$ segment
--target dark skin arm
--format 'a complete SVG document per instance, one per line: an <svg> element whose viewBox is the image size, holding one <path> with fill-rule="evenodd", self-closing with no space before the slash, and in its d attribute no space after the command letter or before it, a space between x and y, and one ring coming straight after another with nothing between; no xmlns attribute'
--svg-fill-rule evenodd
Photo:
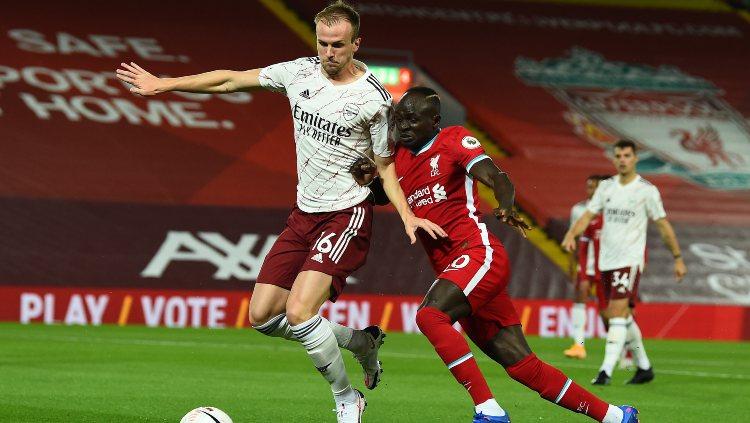
<svg viewBox="0 0 750 423"><path fill-rule="evenodd" d="M361 158L352 164L349 170L356 182L360 185L369 187L371 191L371 195L370 196L373 203L380 206L389 204L390 202L386 194L381 181L376 177L377 169L373 163L363 158Z"/></svg>
<svg viewBox="0 0 750 423"><path fill-rule="evenodd" d="M493 210L495 215L498 219L512 227L516 228L525 238L526 236L525 231L530 229L529 225L524 221L513 208L515 197L515 189L507 174L499 170L490 157L488 157L472 166L470 171L470 175L492 189L496 200L499 206ZM350 167L350 171L357 182L361 185L366 185L373 181L373 176L376 170L374 165L363 158L357 161ZM377 187L371 187L375 193Z"/></svg>
<svg viewBox="0 0 750 423"><path fill-rule="evenodd" d="M476 163L470 170L471 176L478 180L493 190L495 198L498 203L498 207L493 210L496 217L503 222L516 229L526 238L526 230L530 229L529 225L523 220L513 208L515 199L515 189L507 174L501 171L497 167L489 157Z"/></svg>

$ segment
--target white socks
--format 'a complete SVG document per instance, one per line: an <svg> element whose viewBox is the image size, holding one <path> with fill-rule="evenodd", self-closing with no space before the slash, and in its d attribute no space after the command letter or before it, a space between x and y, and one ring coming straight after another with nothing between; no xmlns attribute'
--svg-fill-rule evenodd
<svg viewBox="0 0 750 423"><path fill-rule="evenodd" d="M506 414L505 410L501 408L494 398L491 398L486 401L482 403L475 406L475 413L482 413L486 416L495 416L500 417Z"/></svg>
<svg viewBox="0 0 750 423"><path fill-rule="evenodd" d="M324 319L330 326L335 336L339 346L353 352L358 353L369 345L366 335L363 331L353 329ZM280 314L261 325L253 326L257 331L267 336L278 337L293 341L297 341L288 322L285 314Z"/></svg>
<svg viewBox="0 0 750 423"><path fill-rule="evenodd" d="M651 364L644 347L642 339L642 335L639 327L631 315L627 319L627 335L626 339L628 343L636 361L637 367L646 370L651 369Z"/></svg>
<svg viewBox="0 0 750 423"><path fill-rule="evenodd" d="M357 394L351 387L337 342L328 320L317 315L302 323L291 327L293 334L304 346L317 369L330 384L336 402L356 403L357 399Z"/></svg>
<svg viewBox="0 0 750 423"><path fill-rule="evenodd" d="M617 317L609 319L609 328L606 340L605 355L600 371L603 370L608 376L612 375L614 366L619 358L625 343L627 328L626 329L627 318Z"/></svg>
<svg viewBox="0 0 750 423"><path fill-rule="evenodd" d="M621 423L624 416L624 412L619 408L615 406L610 404L606 414L601 423Z"/></svg>
<svg viewBox="0 0 750 423"><path fill-rule="evenodd" d="M261 325L253 326L257 331L267 336L278 337L290 340L297 340L294 336L285 314L281 314L274 317L267 322Z"/></svg>
<svg viewBox="0 0 750 423"><path fill-rule="evenodd" d="M583 303L574 303L572 307L571 313L572 323L572 332L574 343L580 345L584 345L585 339L586 313L586 305Z"/></svg>

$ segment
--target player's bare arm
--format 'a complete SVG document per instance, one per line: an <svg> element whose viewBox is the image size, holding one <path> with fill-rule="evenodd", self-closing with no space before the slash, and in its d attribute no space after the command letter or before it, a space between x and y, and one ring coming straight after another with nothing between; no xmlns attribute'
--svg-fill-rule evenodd
<svg viewBox="0 0 750 423"><path fill-rule="evenodd" d="M656 221L661 237L665 245L670 251L675 259L674 270L675 277L680 283L688 271L681 254L681 250L675 233L671 224L665 217Z"/></svg>
<svg viewBox="0 0 750 423"><path fill-rule="evenodd" d="M244 71L218 70L198 74L172 78L162 78L155 76L135 63L130 61L130 64L124 63L116 71L117 78L131 85L130 91L143 96L149 96L171 91L178 91L198 93L225 93L248 90L260 86L259 77L260 69L256 69Z"/></svg>
<svg viewBox="0 0 750 423"><path fill-rule="evenodd" d="M526 230L530 229L529 225L520 217L514 207L515 189L507 174L501 171L494 163L491 158L487 157L472 166L469 173L475 178L493 190L495 198L498 203L498 207L493 210L496 217L503 222L519 231L526 238Z"/></svg>
<svg viewBox="0 0 750 423"><path fill-rule="evenodd" d="M417 218L413 213L409 207L403 192L398 182L393 159L389 157L382 157L375 155L375 163L386 194L404 222L405 229L412 245L416 242L415 231L420 228L424 230L434 239L441 237L447 237L447 234L441 227L426 219Z"/></svg>
<svg viewBox="0 0 750 423"><path fill-rule="evenodd" d="M570 252L574 251L576 246L576 238L582 234L595 216L594 214L587 210L583 214L567 232L561 244L565 251Z"/></svg>

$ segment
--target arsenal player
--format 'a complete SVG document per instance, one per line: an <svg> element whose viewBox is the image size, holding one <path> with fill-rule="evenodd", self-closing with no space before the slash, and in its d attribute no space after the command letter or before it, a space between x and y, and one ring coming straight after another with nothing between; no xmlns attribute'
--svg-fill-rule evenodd
<svg viewBox="0 0 750 423"><path fill-rule="evenodd" d="M299 341L318 370L330 385L336 405L338 422L360 422L366 405L363 394L352 387L347 376L339 347L351 350L363 368L365 384L371 390L377 385L382 371L377 354L385 334L376 325L359 331L330 322L318 314L323 303L328 300L335 301L344 288L346 277L366 262L371 234L372 206L367 199L371 191L358 185L348 171L349 165L364 155L374 154L374 161L383 179L384 191L402 218L407 235L416 243L415 232L420 228L434 236L445 236L443 230L430 222L415 217L409 208L396 178L391 149L388 143L388 120L392 98L365 64L352 58L360 45L360 15L348 4L338 0L320 11L315 18L318 55L245 71L220 70L176 78L158 78L132 62L117 70L118 78L132 85L131 92L143 95L152 95L170 91L220 93L262 88L282 93L289 99L294 125L298 175L297 200L284 229L264 260L252 296L249 313L253 327L264 335Z"/></svg>
<svg viewBox="0 0 750 423"><path fill-rule="evenodd" d="M641 332L631 314L645 260L646 236L648 220L653 220L657 225L663 241L674 256L674 275L679 283L687 272L675 233L666 216L659 191L655 186L636 173L638 158L635 142L628 140L619 140L613 147L613 163L618 171L617 175L601 182L583 214L565 235L562 245L568 252L574 248L576 236L581 234L595 216L601 213L604 219L599 257L599 267L606 290L609 294L609 302L604 314L609 323L604 359L597 375L591 382L596 385L606 385L610 383L614 367L628 338L637 363L637 371L628 383L637 384L650 382L655 376L643 346Z"/></svg>

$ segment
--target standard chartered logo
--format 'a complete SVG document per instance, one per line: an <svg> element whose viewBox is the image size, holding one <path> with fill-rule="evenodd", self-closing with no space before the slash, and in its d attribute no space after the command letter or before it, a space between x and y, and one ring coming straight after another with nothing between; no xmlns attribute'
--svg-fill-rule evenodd
<svg viewBox="0 0 750 423"><path fill-rule="evenodd" d="M436 183L432 188L433 195L435 202L436 203L445 200L447 200L447 195L445 189L446 188L438 183Z"/></svg>
<svg viewBox="0 0 750 423"><path fill-rule="evenodd" d="M437 203L444 200L447 200L447 194L444 186L437 183L431 187L426 186L415 191L407 197L407 201L411 208L424 206L430 204Z"/></svg>

